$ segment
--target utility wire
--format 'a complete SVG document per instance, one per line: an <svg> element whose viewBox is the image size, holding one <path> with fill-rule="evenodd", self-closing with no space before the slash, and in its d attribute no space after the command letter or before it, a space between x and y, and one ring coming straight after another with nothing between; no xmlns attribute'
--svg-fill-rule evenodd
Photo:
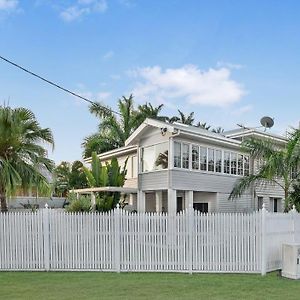
<svg viewBox="0 0 300 300"><path fill-rule="evenodd" d="M0 55L0 59L14 66L31 75L55 87L64 91L89 103L93 105L94 104L96 104L106 110L112 113L119 115L121 115L120 113L104 106L91 100L76 93L60 85L41 76L27 69L8 59Z"/></svg>

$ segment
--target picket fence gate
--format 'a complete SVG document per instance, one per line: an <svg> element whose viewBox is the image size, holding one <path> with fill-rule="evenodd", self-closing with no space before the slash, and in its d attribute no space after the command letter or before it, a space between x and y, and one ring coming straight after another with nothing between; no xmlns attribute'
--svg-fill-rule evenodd
<svg viewBox="0 0 300 300"><path fill-rule="evenodd" d="M107 213L69 213L46 208L35 212L10 212L0 214L0 270L92 271L177 272L231 272L264 273L281 268L281 248L283 242L297 242L300 236L300 215L294 210L289 214L267 213L264 207L261 212L247 213L214 213L202 214L190 208L176 215L170 215L163 213L129 213L119 208Z"/></svg>

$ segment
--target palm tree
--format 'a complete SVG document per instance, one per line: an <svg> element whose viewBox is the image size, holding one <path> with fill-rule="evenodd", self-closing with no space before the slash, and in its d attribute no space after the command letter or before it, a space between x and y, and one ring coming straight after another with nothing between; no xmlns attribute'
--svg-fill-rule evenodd
<svg viewBox="0 0 300 300"><path fill-rule="evenodd" d="M148 117L157 119L164 118L159 116L160 112L164 105L160 105L157 107L153 107L152 104L148 103L139 106L137 111L134 107L133 95L132 94L128 97L123 96L118 102L118 109L119 115L117 116L110 108L99 103L92 104L90 108L90 112L100 118L100 123L98 127L98 132L87 137L85 139L82 145L84 149L83 156L86 157L90 157L93 151L100 153L124 146L126 140L141 123Z"/></svg>
<svg viewBox="0 0 300 300"><path fill-rule="evenodd" d="M43 186L48 185L48 181L44 174L46 170L51 172L54 165L53 161L47 158L47 151L41 144L46 143L53 147L54 143L52 132L49 128L42 128L36 119L32 111L25 108L13 108L6 106L0 106L0 195L1 212L7 211L7 196L15 192L17 187L26 188L30 187L34 184L38 186Z"/></svg>
<svg viewBox="0 0 300 300"><path fill-rule="evenodd" d="M238 197L246 190L255 183L260 183L271 182L277 185L284 191L285 203L285 210L287 211L290 207L291 203L290 194L292 192L293 186L299 178L300 154L300 130L294 129L289 135L286 145L280 148L271 140L252 139L246 140L242 143L242 148L254 159L260 160L262 164L256 174L251 174L240 179L235 185L229 197L231 199Z"/></svg>
<svg viewBox="0 0 300 300"><path fill-rule="evenodd" d="M196 125L196 127L199 127L203 129L208 130L212 127L206 123L208 122L198 122Z"/></svg>
<svg viewBox="0 0 300 300"><path fill-rule="evenodd" d="M141 105L138 106L138 120L139 126L146 118L150 118L160 120L164 120L167 118L164 116L160 116L161 110L162 110L164 105L162 104L158 105L160 106L155 107L150 103L146 102L145 104Z"/></svg>
<svg viewBox="0 0 300 300"><path fill-rule="evenodd" d="M174 116L170 118L166 118L169 123L179 122L183 124L189 125L193 125L194 121L194 112L192 112L188 115L186 116L183 112L178 109L179 117L178 116Z"/></svg>
<svg viewBox="0 0 300 300"><path fill-rule="evenodd" d="M223 128L219 126L219 127L214 128L211 130L213 133L217 133L221 134L224 133L224 129Z"/></svg>

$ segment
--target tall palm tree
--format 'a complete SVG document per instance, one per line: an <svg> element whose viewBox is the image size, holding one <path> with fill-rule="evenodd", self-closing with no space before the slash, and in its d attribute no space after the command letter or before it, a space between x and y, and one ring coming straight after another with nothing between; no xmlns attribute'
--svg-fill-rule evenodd
<svg viewBox="0 0 300 300"><path fill-rule="evenodd" d="M235 185L231 193L229 198L232 199L240 196L250 187L255 183L271 182L277 185L284 191L285 203L285 210L287 211L290 207L290 193L292 192L293 184L296 183L300 175L300 130L294 129L289 135L286 145L280 148L271 140L252 139L246 140L242 143L243 150L250 154L253 159L261 160L262 164L256 174L251 174L240 179Z"/></svg>
<svg viewBox="0 0 300 300"><path fill-rule="evenodd" d="M161 110L162 110L164 105L162 104L156 107L154 106L150 103L146 102L145 104L141 105L138 106L138 120L139 126L146 118L150 118L164 121L167 118L164 116L160 116Z"/></svg>
<svg viewBox="0 0 300 300"><path fill-rule="evenodd" d="M25 108L13 108L6 106L0 106L0 203L2 212L7 211L7 196L15 192L17 187L27 188L33 185L44 186L48 184L47 178L43 174L45 170L52 171L54 165L53 161L47 158L47 152L42 144L46 143L53 147L54 143L52 132L49 128L42 128L36 119L32 111Z"/></svg>
<svg viewBox="0 0 300 300"><path fill-rule="evenodd" d="M95 103L90 106L90 112L96 116L100 118L100 123L98 127L98 133L92 135L86 138L83 143L84 151L84 157L90 156L93 151L97 151L98 154L99 153L120 147L124 145L126 140L131 134L138 126L138 113L134 108L133 99L133 95L130 95L128 98L124 96L118 101L118 106L119 116L116 116L108 106L105 106L99 103Z"/></svg>
<svg viewBox="0 0 300 300"><path fill-rule="evenodd" d="M211 130L213 133L217 133L221 134L224 133L224 129L223 128L219 126L219 127L214 128Z"/></svg>
<svg viewBox="0 0 300 300"><path fill-rule="evenodd" d="M86 157L90 157L93 151L99 153L111 150L119 147L124 146L126 140L139 125L148 117L157 119L164 118L159 116L163 105L156 107L152 106L152 104L148 103L139 106L137 110L134 107L133 94L128 97L123 96L118 102L118 109L119 115L117 116L110 108L99 103L91 104L90 112L100 118L100 123L98 127L98 132L87 137L85 139L82 145L84 149L83 156Z"/></svg>
<svg viewBox="0 0 300 300"><path fill-rule="evenodd" d="M206 130L210 130L211 126L212 125L208 125L207 122L201 122L199 121L196 125L196 127L199 127Z"/></svg>
<svg viewBox="0 0 300 300"><path fill-rule="evenodd" d="M194 112L192 112L188 115L186 116L183 112L178 109L179 116L174 116L170 118L167 118L167 121L170 123L179 122L183 124L189 125L193 125L194 121Z"/></svg>

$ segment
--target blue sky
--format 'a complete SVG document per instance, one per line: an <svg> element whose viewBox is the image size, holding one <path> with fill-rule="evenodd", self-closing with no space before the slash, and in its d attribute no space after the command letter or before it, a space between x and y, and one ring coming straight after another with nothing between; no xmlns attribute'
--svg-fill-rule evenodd
<svg viewBox="0 0 300 300"><path fill-rule="evenodd" d="M63 1L31 0L0 0L0 54L83 95L115 107L118 98L133 92L137 103L151 102L165 104L164 114L175 115L178 108L187 113L194 110L197 120L205 121L212 125L232 129L239 123L249 126L258 126L260 117L267 114L276 119L272 132L283 133L288 126L298 126L300 106L300 33L300 1L231 1L169 0L165 1L111 0L67 0ZM86 104L0 61L0 101L9 101L11 106L24 106L33 109L43 127L50 127L53 131L56 143L55 151L49 155L56 161L81 159L81 144L84 137L96 131L97 119L89 113Z"/></svg>

